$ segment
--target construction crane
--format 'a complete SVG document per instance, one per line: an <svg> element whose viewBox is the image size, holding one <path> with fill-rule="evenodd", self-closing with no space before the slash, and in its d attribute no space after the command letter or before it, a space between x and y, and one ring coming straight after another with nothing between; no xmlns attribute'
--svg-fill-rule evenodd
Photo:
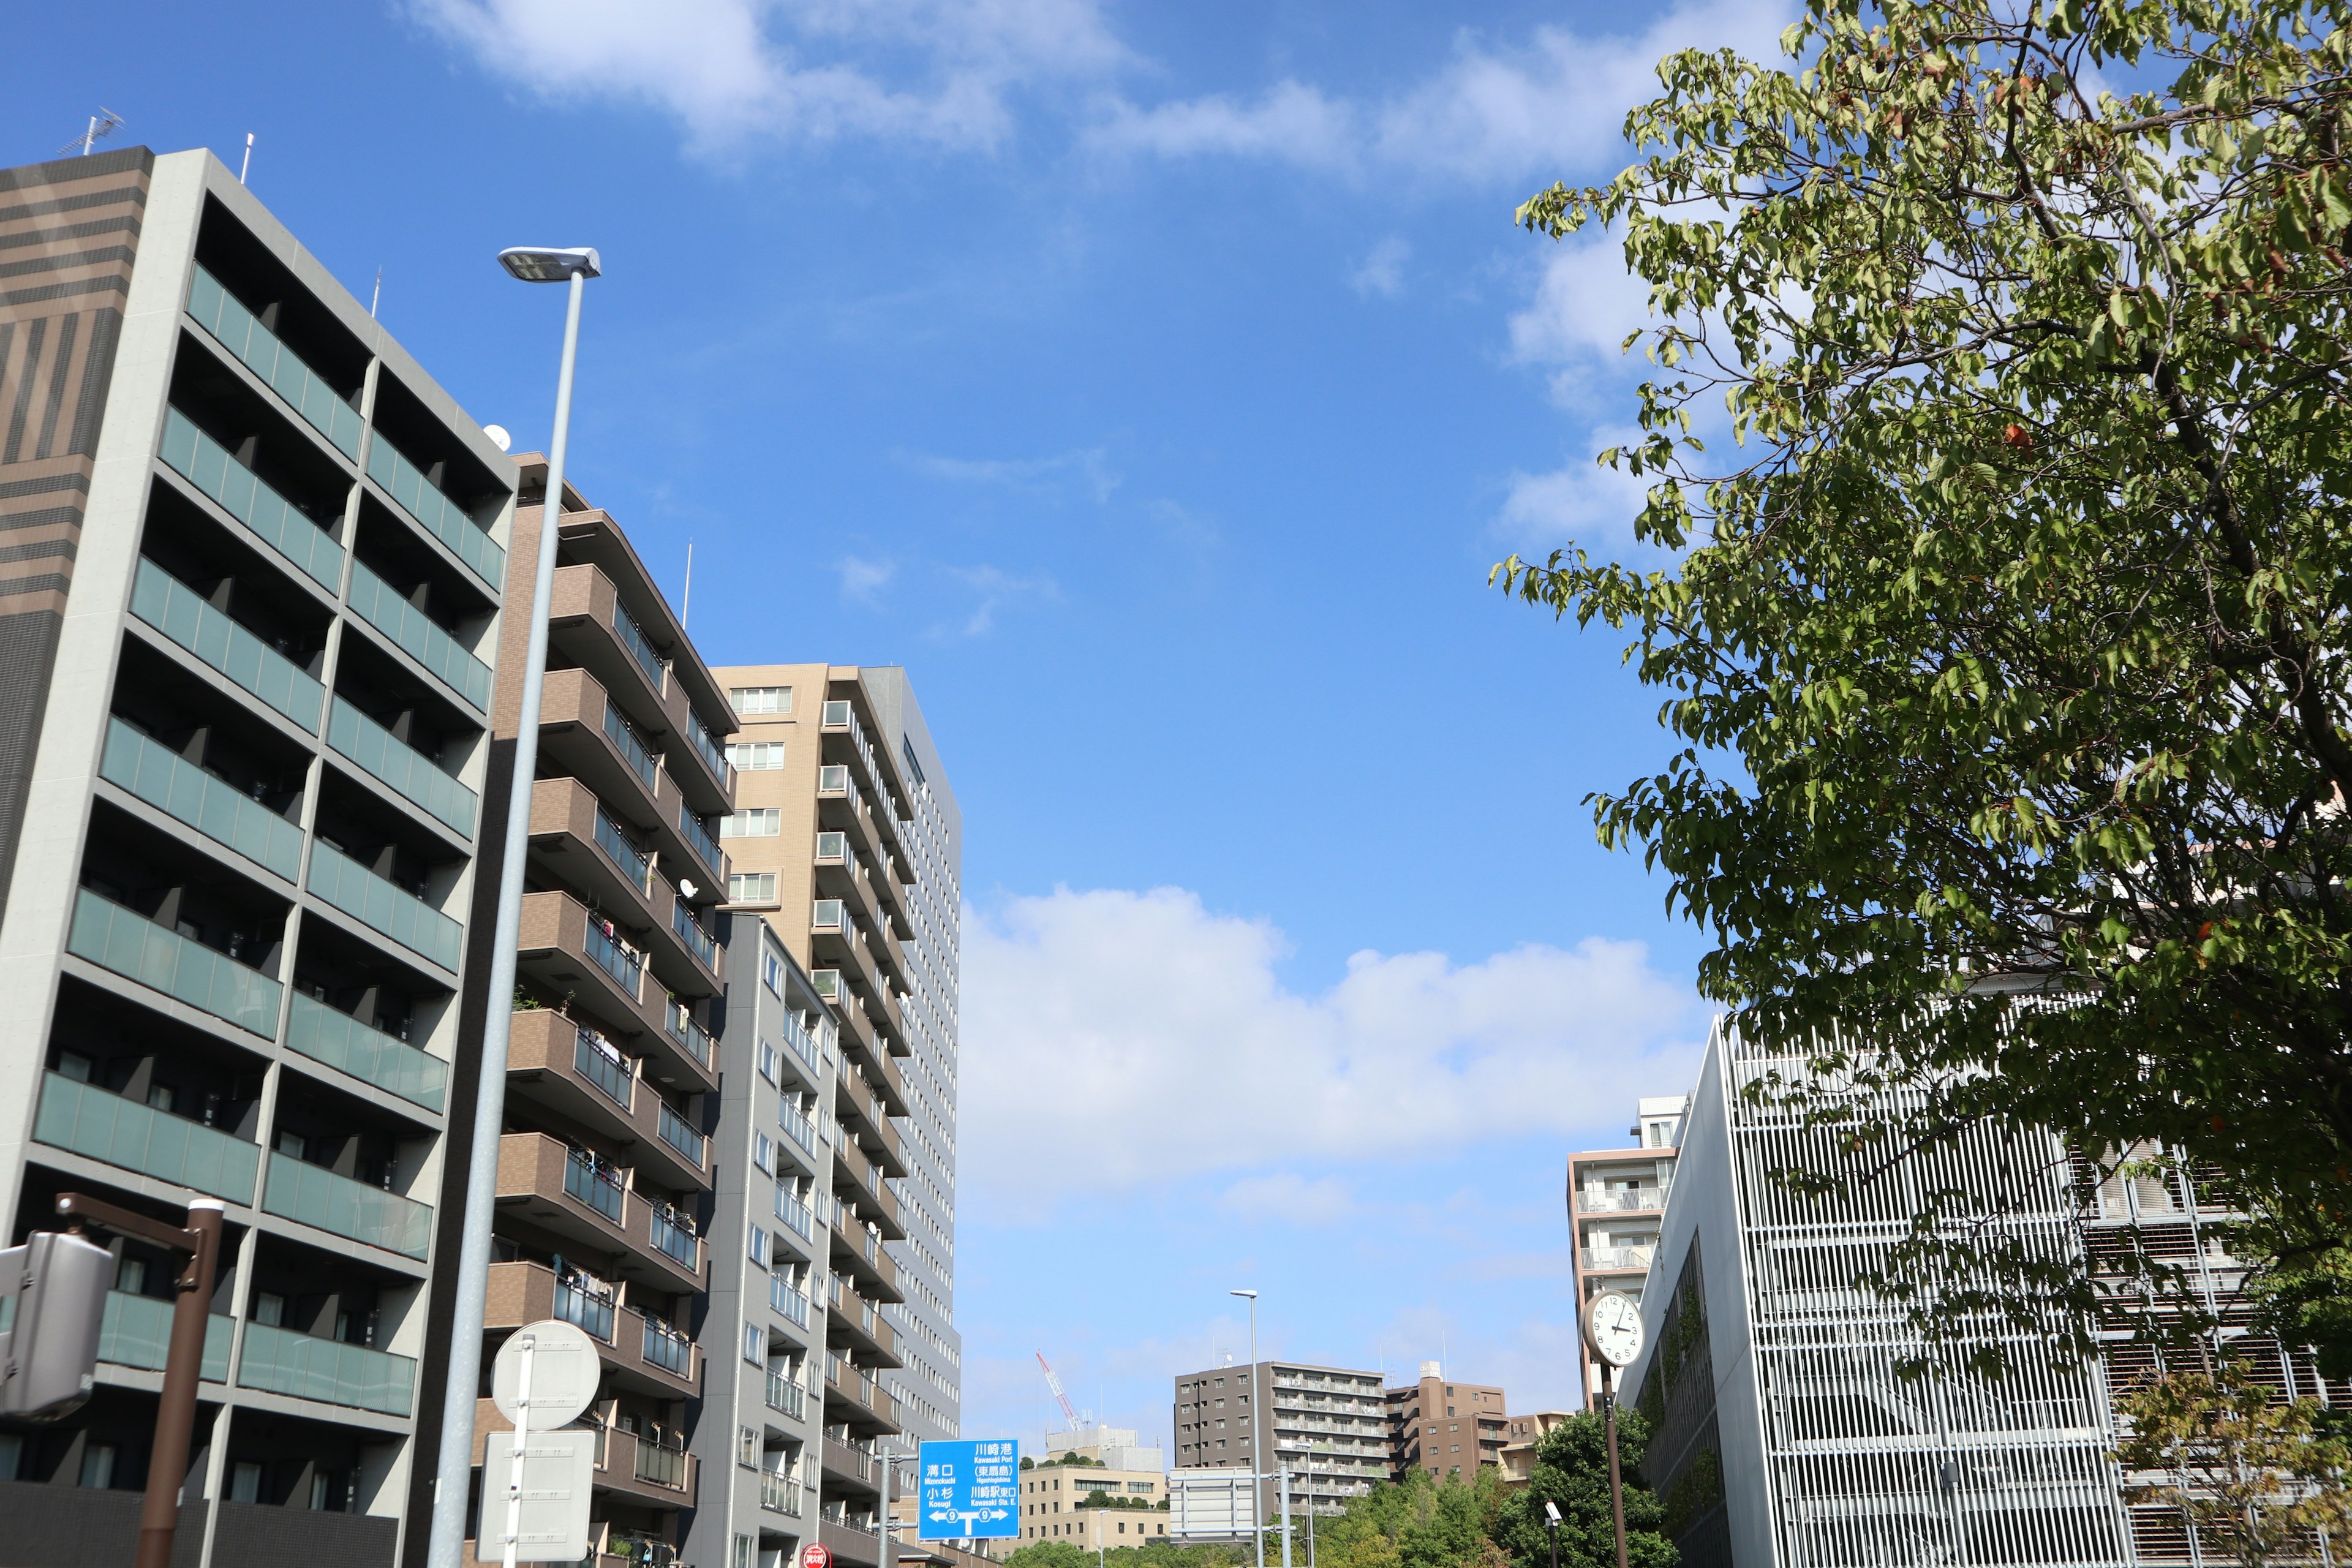
<svg viewBox="0 0 2352 1568"><path fill-rule="evenodd" d="M1074 1432L1081 1426L1079 1415L1067 1398L1061 1383L1040 1352L1035 1355L1044 1374L1069 1425L1069 1429Z"/></svg>

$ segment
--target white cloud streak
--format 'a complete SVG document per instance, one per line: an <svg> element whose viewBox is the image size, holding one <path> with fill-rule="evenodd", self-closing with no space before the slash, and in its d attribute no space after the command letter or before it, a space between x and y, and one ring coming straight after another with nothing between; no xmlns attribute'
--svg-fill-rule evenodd
<svg viewBox="0 0 2352 1568"><path fill-rule="evenodd" d="M1378 296L1391 300L1400 298L1404 290L1404 267L1411 255L1411 245L1402 237L1391 235L1379 241L1350 274L1349 281L1360 297Z"/></svg>

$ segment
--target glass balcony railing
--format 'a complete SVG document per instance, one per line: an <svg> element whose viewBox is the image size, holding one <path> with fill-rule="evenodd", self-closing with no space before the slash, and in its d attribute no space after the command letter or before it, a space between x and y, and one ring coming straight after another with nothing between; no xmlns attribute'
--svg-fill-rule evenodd
<svg viewBox="0 0 2352 1568"><path fill-rule="evenodd" d="M692 1359L690 1339L668 1326L648 1319L645 1321L642 1343L642 1356L646 1362L681 1377L690 1376Z"/></svg>
<svg viewBox="0 0 2352 1568"><path fill-rule="evenodd" d="M602 727L625 761L637 775L649 792L657 790L657 765L650 747L607 697Z"/></svg>
<svg viewBox="0 0 2352 1568"><path fill-rule="evenodd" d="M854 929L845 911L845 900L838 899L820 899L814 900L812 917L812 925L819 930L838 931L845 939L853 936Z"/></svg>
<svg viewBox="0 0 2352 1568"><path fill-rule="evenodd" d="M506 552L469 516L426 479L421 470L385 441L380 431L371 441L365 471L393 500L494 588L502 586Z"/></svg>
<svg viewBox="0 0 2352 1568"><path fill-rule="evenodd" d="M666 1020L668 1033L678 1045L708 1069L714 1064L715 1048L709 1034L694 1017L689 1007L678 1002L673 994L667 1002Z"/></svg>
<svg viewBox="0 0 2352 1568"><path fill-rule="evenodd" d="M286 1040L289 1048L436 1112L445 1109L448 1067L445 1061L393 1036L374 1028L298 991L291 998Z"/></svg>
<svg viewBox="0 0 2352 1568"><path fill-rule="evenodd" d="M248 630L149 560L140 560L131 604L133 615L311 734L317 732L325 693L321 684Z"/></svg>
<svg viewBox="0 0 2352 1568"><path fill-rule="evenodd" d="M159 454L165 463L273 547L283 557L331 594L340 591L342 549L330 534L174 408L168 410Z"/></svg>
<svg viewBox="0 0 2352 1568"><path fill-rule="evenodd" d="M616 1224L622 1223L625 1191L624 1173L589 1152L576 1148L569 1150L564 1180L565 1192Z"/></svg>
<svg viewBox="0 0 2352 1568"><path fill-rule="evenodd" d="M68 951L111 972L168 994L199 1010L267 1038L276 1036L281 987L276 981L203 944L157 923L85 888L77 891L75 912L67 941Z"/></svg>
<svg viewBox="0 0 2352 1568"><path fill-rule="evenodd" d="M464 931L461 923L434 909L418 897L321 841L314 846L307 884L310 891L353 918L448 969L456 969Z"/></svg>
<svg viewBox="0 0 2352 1568"><path fill-rule="evenodd" d="M850 858L846 834L836 831L826 831L817 834L815 854L817 859L848 861Z"/></svg>
<svg viewBox="0 0 2352 1568"><path fill-rule="evenodd" d="M657 1116L657 1134L662 1141L699 1168L703 1163L706 1142L704 1135L689 1124L665 1101L660 1104Z"/></svg>
<svg viewBox="0 0 2352 1568"><path fill-rule="evenodd" d="M175 1302L118 1290L109 1290L102 1310L98 1360L143 1370L162 1371L166 1364ZM233 1324L227 1315L209 1314L199 1375L204 1381L226 1384Z"/></svg>
<svg viewBox="0 0 2352 1568"><path fill-rule="evenodd" d="M682 1490L685 1486L687 1458L683 1450L658 1445L650 1439L641 1436L635 1446L634 1478L640 1481Z"/></svg>
<svg viewBox="0 0 2352 1568"><path fill-rule="evenodd" d="M365 566L354 561L349 601L352 609L456 691L478 711L486 711L491 685L491 668L459 644L454 637Z"/></svg>
<svg viewBox="0 0 2352 1568"><path fill-rule="evenodd" d="M111 718L102 755L100 775L210 838L291 880L299 872L301 830L245 793L181 756L119 718Z"/></svg>
<svg viewBox="0 0 2352 1568"><path fill-rule="evenodd" d="M272 1151L261 1207L265 1212L419 1260L428 1254L432 1212L431 1206Z"/></svg>
<svg viewBox="0 0 2352 1568"><path fill-rule="evenodd" d="M764 1400L768 1407L796 1419L803 1415L805 1405L805 1392L798 1384L781 1373L772 1370L766 1373Z"/></svg>
<svg viewBox="0 0 2352 1568"><path fill-rule="evenodd" d="M637 995L642 972L642 963L636 955L626 949L615 937L592 918L585 927L585 948L590 956L614 981L633 996Z"/></svg>
<svg viewBox="0 0 2352 1568"><path fill-rule="evenodd" d="M576 1034L574 1064L577 1071L625 1111L632 1104L633 1076L626 1061L603 1045L591 1031L581 1029Z"/></svg>
<svg viewBox="0 0 2352 1568"><path fill-rule="evenodd" d="M761 1471L761 1507L766 1510L796 1517L802 1512L802 1484L776 1472ZM801 1413L797 1406L787 1413L796 1416ZM797 1385L786 1384L797 1393Z"/></svg>
<svg viewBox="0 0 2352 1568"><path fill-rule="evenodd" d="M257 1322L247 1322L237 1373L237 1386L399 1416L411 1414L416 1365L412 1358Z"/></svg>
<svg viewBox="0 0 2352 1568"><path fill-rule="evenodd" d="M804 1329L808 1326L810 1306L807 1297L781 1274L771 1274L771 1307L796 1325Z"/></svg>
<svg viewBox="0 0 2352 1568"><path fill-rule="evenodd" d="M51 1071L45 1073L33 1132L36 1141L127 1170L141 1173L240 1204L251 1203L260 1152L255 1144Z"/></svg>
<svg viewBox="0 0 2352 1568"><path fill-rule="evenodd" d="M730 765L727 760L725 745L702 722L698 717L689 716L687 726L688 739L702 762L714 777L725 784L730 778Z"/></svg>
<svg viewBox="0 0 2352 1568"><path fill-rule="evenodd" d="M297 356L239 300L201 267L195 268L187 308L188 313L347 458L357 459L362 426L359 413Z"/></svg>
<svg viewBox="0 0 2352 1568"><path fill-rule="evenodd" d="M814 1217L808 1205L791 1196L780 1186L774 1203L774 1211L777 1217L805 1241L814 1241Z"/></svg>
<svg viewBox="0 0 2352 1568"><path fill-rule="evenodd" d="M699 924L682 898L673 902L673 930L684 942L691 952L706 966L715 970L717 966L717 940Z"/></svg>
<svg viewBox="0 0 2352 1568"><path fill-rule="evenodd" d="M553 1315L560 1320L572 1323L596 1339L611 1342L614 1331L614 1308L610 1296L601 1296L567 1280L558 1280L554 1289Z"/></svg>
<svg viewBox="0 0 2352 1568"><path fill-rule="evenodd" d="M707 866L716 868L722 865L718 837L707 821L681 804L678 819L679 831L689 847Z"/></svg>
<svg viewBox="0 0 2352 1568"><path fill-rule="evenodd" d="M809 1118L786 1104L780 1111L779 1121L783 1131L808 1153L814 1154L815 1136L814 1126Z"/></svg>
<svg viewBox="0 0 2352 1568"><path fill-rule="evenodd" d="M690 1270L698 1267L698 1238L683 1216L664 1206L656 1205L650 1210L650 1237L656 1248Z"/></svg>
<svg viewBox="0 0 2352 1568"><path fill-rule="evenodd" d="M784 1017L782 1031L789 1047L814 1076L820 1073L820 1056L814 1038L800 1022L797 1014L788 1012Z"/></svg>
<svg viewBox="0 0 2352 1568"><path fill-rule="evenodd" d="M614 608L613 628L616 637L632 656L657 694L664 689L664 662L635 619L616 597Z"/></svg>
<svg viewBox="0 0 2352 1568"><path fill-rule="evenodd" d="M329 745L364 772L468 838L474 832L478 805L477 793L444 771L435 761L412 748L339 696L331 704L326 736Z"/></svg>
<svg viewBox="0 0 2352 1568"><path fill-rule="evenodd" d="M596 811L593 830L595 841L624 876L641 893L650 892L651 858L635 846L609 814L600 806Z"/></svg>

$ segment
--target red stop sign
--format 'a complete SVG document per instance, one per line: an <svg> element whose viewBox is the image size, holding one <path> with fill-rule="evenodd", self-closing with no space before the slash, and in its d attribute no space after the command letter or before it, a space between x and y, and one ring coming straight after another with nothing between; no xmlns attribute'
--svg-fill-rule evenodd
<svg viewBox="0 0 2352 1568"><path fill-rule="evenodd" d="M831 1550L820 1542L811 1542L803 1546L800 1553L801 1568L832 1568L834 1559Z"/></svg>

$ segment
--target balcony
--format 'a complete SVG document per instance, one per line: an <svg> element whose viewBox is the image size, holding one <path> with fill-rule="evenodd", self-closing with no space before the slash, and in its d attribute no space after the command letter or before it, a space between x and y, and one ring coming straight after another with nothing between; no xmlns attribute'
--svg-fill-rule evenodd
<svg viewBox="0 0 2352 1568"><path fill-rule="evenodd" d="M590 1426L596 1439L593 1487L633 1504L664 1510L692 1507L696 1498L698 1469L694 1455L613 1426ZM480 1466L488 1433L511 1431L511 1425L489 1399L478 1400L472 1451L475 1466Z"/></svg>
<svg viewBox="0 0 2352 1568"><path fill-rule="evenodd" d="M511 1019L509 1072L509 1096L547 1107L601 1143L639 1159L665 1186L707 1190L711 1184L708 1162L661 1135L661 1116L673 1113L652 1086L640 1080L640 1066L602 1034L549 1008L515 1011Z"/></svg>
<svg viewBox="0 0 2352 1568"><path fill-rule="evenodd" d="M855 1194L862 1217L877 1226L883 1240L904 1239L907 1232L899 1215L897 1195L889 1191L877 1168L852 1138L836 1136L833 1143L835 1170L835 1188L837 1194Z"/></svg>
<svg viewBox="0 0 2352 1568"><path fill-rule="evenodd" d="M247 1323L237 1371L237 1386L403 1417L412 1413L416 1363L411 1358L256 1322Z"/></svg>
<svg viewBox="0 0 2352 1568"><path fill-rule="evenodd" d="M700 1362L690 1343L631 1308L617 1305L610 1287L595 1288L585 1282L561 1281L547 1266L528 1262L494 1263L489 1269L484 1326L492 1331L510 1330L553 1317L577 1325L596 1342L600 1362L613 1373L617 1385L658 1399L691 1398L699 1394Z"/></svg>
<svg viewBox="0 0 2352 1568"><path fill-rule="evenodd" d="M556 995L572 994L591 1014L625 1030L653 1028L656 1016L646 1005L642 962L630 948L573 897L559 891L525 894L518 964L530 978Z"/></svg>
<svg viewBox="0 0 2352 1568"><path fill-rule="evenodd" d="M672 900L670 925L688 951L701 965L714 988L719 984L718 945L716 938L700 924L693 910L681 897Z"/></svg>
<svg viewBox="0 0 2352 1568"><path fill-rule="evenodd" d="M497 1197L501 1208L527 1217L530 1224L596 1255L612 1255L617 1273L663 1293L700 1292L707 1288L705 1262L698 1241L689 1237L695 1259L690 1266L674 1252L655 1246L653 1206L632 1191L628 1172L544 1133L517 1132L501 1137Z"/></svg>
<svg viewBox="0 0 2352 1568"><path fill-rule="evenodd" d="M729 864L721 849L718 837L688 802L679 801L677 810L677 827L680 841L693 859L709 875L711 887L723 888L726 884Z"/></svg>
<svg viewBox="0 0 2352 1568"><path fill-rule="evenodd" d="M669 821L678 804L662 788L660 772L645 741L614 703L604 687L583 668L549 670L544 682L541 713L541 748L548 771L561 770L583 782L625 824L637 830Z"/></svg>
<svg viewBox="0 0 2352 1568"><path fill-rule="evenodd" d="M840 1103L846 1108L843 1119L845 1127L854 1127L860 1141L860 1152L887 1176L903 1177L909 1173L898 1133L878 1097L861 1073L852 1068L845 1058L836 1076Z"/></svg>
<svg viewBox="0 0 2352 1568"><path fill-rule="evenodd" d="M837 1489L878 1494L880 1466L878 1459L863 1447L847 1443L829 1433L823 1437L819 1457L821 1472L828 1483L841 1482L839 1489L828 1484L825 1489L826 1496L835 1495Z"/></svg>
<svg viewBox="0 0 2352 1568"><path fill-rule="evenodd" d="M141 1370L162 1372L167 1362L175 1301L110 1289L102 1309L98 1361ZM199 1377L205 1382L226 1384L233 1328L229 1316L209 1313Z"/></svg>
<svg viewBox="0 0 2352 1568"><path fill-rule="evenodd" d="M877 927L888 921L874 880L848 842L848 835L835 830L817 833L814 864L818 891L824 896L845 900L862 924Z"/></svg>
<svg viewBox="0 0 2352 1568"><path fill-rule="evenodd" d="M491 668L459 643L457 639L363 564L353 562L349 603L352 610L478 713L487 712L491 687Z"/></svg>
<svg viewBox="0 0 2352 1568"><path fill-rule="evenodd" d="M348 458L357 460L362 426L360 414L202 267L194 268L186 310L217 342L264 383L308 424Z"/></svg>
<svg viewBox="0 0 2352 1568"><path fill-rule="evenodd" d="M819 767L818 797L821 827L847 834L854 850L870 864L884 864L887 840L845 765L829 764Z"/></svg>
<svg viewBox="0 0 2352 1568"><path fill-rule="evenodd" d="M770 1301L772 1309L804 1331L808 1328L810 1305L807 1298L782 1273L772 1273L770 1277Z"/></svg>
<svg viewBox="0 0 2352 1568"><path fill-rule="evenodd" d="M287 562L331 596L340 591L343 551L331 534L243 465L175 408L168 408L159 455L163 462L223 510L237 520Z"/></svg>
<svg viewBox="0 0 2352 1568"><path fill-rule="evenodd" d="M131 604L132 616L312 736L317 733L325 694L321 684L248 630L155 563L142 557L138 565Z"/></svg>
<svg viewBox="0 0 2352 1568"><path fill-rule="evenodd" d="M862 764L862 784L878 801L897 793L891 787L895 773L887 778L851 701L845 700L828 700L822 706L819 731L824 742L826 757L855 761L855 764Z"/></svg>
<svg viewBox="0 0 2352 1568"><path fill-rule="evenodd" d="M430 1250L432 1207L273 1151L269 1155L268 1173L261 1206L264 1212L421 1262Z"/></svg>
<svg viewBox="0 0 2352 1568"><path fill-rule="evenodd" d="M43 1073L40 1099L32 1133L35 1142L242 1205L251 1205L260 1150L253 1143L54 1072Z"/></svg>
<svg viewBox="0 0 2352 1568"><path fill-rule="evenodd" d="M856 922L840 899L818 899L812 902L811 926L814 961L843 972L855 990L866 995L878 994L884 984Z"/></svg>
<svg viewBox="0 0 2352 1568"><path fill-rule="evenodd" d="M326 738L330 747L366 774L469 840L474 835L478 807L477 793L444 771L436 762L412 748L339 696L333 699L329 712Z"/></svg>
<svg viewBox="0 0 2352 1568"><path fill-rule="evenodd" d="M1580 1214L1652 1213L1664 1212L1671 1190L1670 1185L1651 1189L1612 1193L1580 1190L1575 1195L1575 1211Z"/></svg>
<svg viewBox="0 0 2352 1568"><path fill-rule="evenodd" d="M160 925L89 889L77 889L74 916L68 935L67 951L73 955L163 994L202 1013L264 1038L275 1037L282 987L278 982L171 929Z"/></svg>
<svg viewBox="0 0 2352 1568"><path fill-rule="evenodd" d="M803 1484L779 1473L762 1470L760 1475L760 1507L766 1511L796 1518L803 1512Z"/></svg>
<svg viewBox="0 0 2352 1568"><path fill-rule="evenodd" d="M657 1100L656 1130L658 1140L685 1160L698 1173L702 1170L706 1157L707 1139L665 1101Z"/></svg>
<svg viewBox="0 0 2352 1568"><path fill-rule="evenodd" d="M461 509L427 480L422 471L387 443L379 430L371 440L365 471L402 511L446 548L494 590L502 586L506 552Z"/></svg>
<svg viewBox="0 0 2352 1568"><path fill-rule="evenodd" d="M856 1425L869 1425L892 1433L899 1429L896 1401L877 1381L836 1354L828 1353L826 1360L826 1421L829 1426L845 1421Z"/></svg>
<svg viewBox="0 0 2352 1568"><path fill-rule="evenodd" d="M779 1109L779 1126L809 1163L812 1174L816 1173L815 1163L819 1142L814 1125L810 1118L786 1101Z"/></svg>
<svg viewBox="0 0 2352 1568"><path fill-rule="evenodd" d="M813 1248L815 1245L815 1218L808 1205L786 1194L780 1187L773 1201L773 1209L776 1216L787 1228ZM803 1319L801 1326L806 1326Z"/></svg>
<svg viewBox="0 0 2352 1568"><path fill-rule="evenodd" d="M896 1265L880 1246L879 1238L858 1220L855 1213L837 1196L831 1200L829 1219L830 1252L836 1268L845 1268L856 1281L862 1294L879 1300L897 1301L904 1299L896 1282Z"/></svg>
<svg viewBox="0 0 2352 1568"><path fill-rule="evenodd" d="M611 577L593 564L560 565L554 574L549 625L549 646L565 660L589 670L608 692L621 694L625 705L644 715L663 711L668 687L667 666L622 603Z"/></svg>
<svg viewBox="0 0 2352 1568"><path fill-rule="evenodd" d="M453 973L457 968L465 927L415 894L320 841L314 845L306 885L309 891L334 908Z"/></svg>
<svg viewBox="0 0 2352 1568"><path fill-rule="evenodd" d="M148 805L290 882L299 875L301 834L299 827L226 781L193 763L120 718L110 718L100 763L100 776Z"/></svg>
<svg viewBox="0 0 2352 1568"><path fill-rule="evenodd" d="M693 1016L690 1007L672 997L666 1001L664 1013L665 1031L670 1039L708 1074L715 1073L716 1046L707 1030Z"/></svg>
<svg viewBox="0 0 2352 1568"><path fill-rule="evenodd" d="M667 1204L647 1203L648 1235L655 1249L688 1273L698 1277L701 1256L701 1243L689 1217Z"/></svg>
<svg viewBox="0 0 2352 1568"><path fill-rule="evenodd" d="M291 999L285 1043L289 1049L427 1110L438 1112L445 1109L447 1063L398 1038L373 1028L299 992Z"/></svg>
<svg viewBox="0 0 2352 1568"><path fill-rule="evenodd" d="M874 1303L864 1299L837 1274L829 1277L827 1331L829 1343L846 1343L858 1353L862 1365L896 1368L904 1364L897 1353L892 1329Z"/></svg>
<svg viewBox="0 0 2352 1568"><path fill-rule="evenodd" d="M763 1401L767 1408L795 1420L803 1419L805 1415L805 1392L799 1384L779 1372L770 1370L765 1374Z"/></svg>
<svg viewBox="0 0 2352 1568"><path fill-rule="evenodd" d="M1645 1272L1651 1266L1655 1251L1654 1245L1582 1247L1579 1249L1579 1265L1584 1272Z"/></svg>

